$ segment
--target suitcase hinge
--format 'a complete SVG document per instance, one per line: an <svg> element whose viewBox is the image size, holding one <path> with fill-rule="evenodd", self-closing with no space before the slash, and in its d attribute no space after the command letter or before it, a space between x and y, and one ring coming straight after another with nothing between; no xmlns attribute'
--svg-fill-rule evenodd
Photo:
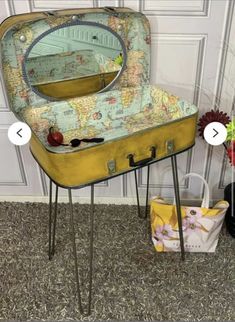
<svg viewBox="0 0 235 322"><path fill-rule="evenodd" d="M55 16L53 17L58 16L58 13L56 11L50 10L52 11L44 11L43 13L47 16Z"/></svg>
<svg viewBox="0 0 235 322"><path fill-rule="evenodd" d="M107 13L111 14L116 17L118 17L118 13L116 11L114 7L105 6L104 9Z"/></svg>

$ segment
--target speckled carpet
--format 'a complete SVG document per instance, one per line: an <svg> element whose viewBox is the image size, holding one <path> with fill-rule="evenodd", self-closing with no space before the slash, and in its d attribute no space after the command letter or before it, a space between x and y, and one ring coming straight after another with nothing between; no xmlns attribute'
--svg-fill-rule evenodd
<svg viewBox="0 0 235 322"><path fill-rule="evenodd" d="M235 240L222 232L216 254L187 254L185 263L181 263L179 254L172 253L162 254L155 253L149 239L148 233L147 222L138 218L136 206L97 205L95 216L95 241L93 314L89 317L81 317L78 308L75 298L74 271L69 233L69 220L68 205L60 204L58 210L58 223L56 253L52 261L48 261L47 254L47 205L28 203L24 204L14 203L0 203L0 320L26 321L30 320L49 321L93 320L152 321L179 321L219 320L228 321L235 320ZM82 280L83 302L87 301L86 284L88 273L86 268L87 258L86 253L87 249L89 206L75 204L76 229L78 240L78 254Z"/></svg>

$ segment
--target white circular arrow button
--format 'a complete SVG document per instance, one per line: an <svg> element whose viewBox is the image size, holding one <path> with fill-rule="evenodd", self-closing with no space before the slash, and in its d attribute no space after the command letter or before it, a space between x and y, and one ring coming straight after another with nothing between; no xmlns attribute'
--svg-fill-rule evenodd
<svg viewBox="0 0 235 322"><path fill-rule="evenodd" d="M12 143L15 145L24 145L28 143L31 137L31 130L29 126L25 123L21 122L15 122L9 127L8 132L8 137L11 143Z"/></svg>
<svg viewBox="0 0 235 322"><path fill-rule="evenodd" d="M218 122L210 122L205 128L203 134L206 141L211 145L216 146L221 144L225 142L227 135L227 130L225 126L222 123Z"/></svg>

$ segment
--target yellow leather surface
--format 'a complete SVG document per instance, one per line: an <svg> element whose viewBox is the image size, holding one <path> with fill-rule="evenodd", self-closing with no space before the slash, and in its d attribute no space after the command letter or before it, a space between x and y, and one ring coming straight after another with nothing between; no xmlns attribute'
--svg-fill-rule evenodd
<svg viewBox="0 0 235 322"><path fill-rule="evenodd" d="M167 150L166 142L170 140L174 141L174 149L173 153L181 151L188 148L194 144L196 132L197 114L192 116L169 124L146 130L118 140L109 142L95 146L79 151L65 154L53 153L46 150L35 136L33 135L30 142L31 151L35 158L50 178L59 185L67 187L72 187L85 185L94 181L103 180L110 177L107 164L107 161L114 160L116 164L116 171L114 175L131 170L127 156L134 153L135 161L150 157L150 147L155 146L157 150L157 159L161 159L167 156L169 152Z"/></svg>
<svg viewBox="0 0 235 322"><path fill-rule="evenodd" d="M118 72L111 72L109 73L102 73L98 75L83 77L77 79L54 82L46 84L35 85L38 91L43 94L51 97L63 99L71 98L83 96L97 92L103 89L110 83L114 80Z"/></svg>

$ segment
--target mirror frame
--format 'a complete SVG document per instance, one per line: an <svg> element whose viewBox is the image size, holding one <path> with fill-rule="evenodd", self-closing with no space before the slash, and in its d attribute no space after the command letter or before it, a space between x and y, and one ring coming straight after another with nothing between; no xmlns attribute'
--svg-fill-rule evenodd
<svg viewBox="0 0 235 322"><path fill-rule="evenodd" d="M111 33L118 39L120 43L122 48L123 60L123 64L116 77L104 88L99 91L93 93L89 95L105 92L111 89L115 84L122 74L126 68L127 58L127 50L124 42L120 35L109 27L105 25L99 23L87 21L77 20L74 22L65 23L50 29L44 32L40 35L30 44L25 53L24 58L22 62L22 75L24 80L29 88L35 93L39 96L49 101L61 101L66 100L64 99L60 99L45 95L40 92L35 86L31 85L30 80L27 74L26 69L26 63L30 53L32 49L41 39L57 30L72 26L83 25L88 26L92 26L107 30ZM70 98L66 98L67 101ZM82 97L81 95L77 97Z"/></svg>

